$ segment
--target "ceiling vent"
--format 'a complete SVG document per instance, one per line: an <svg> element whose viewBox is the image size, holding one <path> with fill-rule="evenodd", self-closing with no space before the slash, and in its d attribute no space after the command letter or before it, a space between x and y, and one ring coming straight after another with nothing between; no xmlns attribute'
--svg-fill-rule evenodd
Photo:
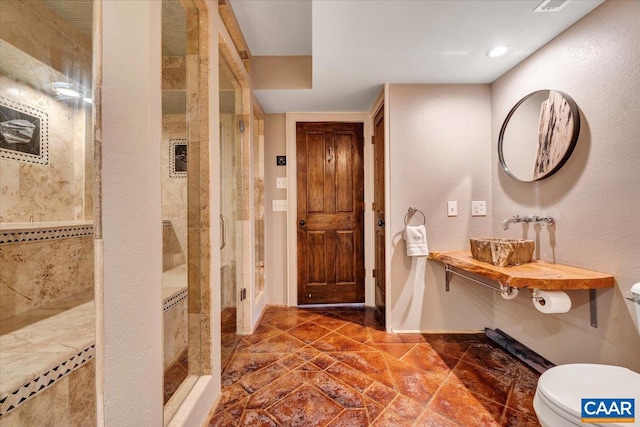
<svg viewBox="0 0 640 427"><path fill-rule="evenodd" d="M545 0L535 8L533 12L558 12L564 8L571 0Z"/></svg>

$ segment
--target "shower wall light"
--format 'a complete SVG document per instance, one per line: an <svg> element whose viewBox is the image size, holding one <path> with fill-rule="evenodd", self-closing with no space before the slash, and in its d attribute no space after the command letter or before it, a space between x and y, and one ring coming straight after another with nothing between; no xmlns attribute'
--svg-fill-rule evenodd
<svg viewBox="0 0 640 427"><path fill-rule="evenodd" d="M53 82L52 85L52 90L57 94L65 97L72 98L82 98L83 94L70 83L62 82Z"/></svg>
<svg viewBox="0 0 640 427"><path fill-rule="evenodd" d="M84 94L71 83L63 82L54 82L51 86L53 91L61 98L57 99L67 99L69 98L74 99L78 99L82 98L85 103L89 104L93 104L93 100L89 97L85 97Z"/></svg>

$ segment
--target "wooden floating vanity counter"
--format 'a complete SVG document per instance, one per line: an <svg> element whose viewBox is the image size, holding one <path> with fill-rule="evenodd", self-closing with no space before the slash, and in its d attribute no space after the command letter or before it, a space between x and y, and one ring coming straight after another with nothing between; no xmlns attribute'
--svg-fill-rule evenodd
<svg viewBox="0 0 640 427"><path fill-rule="evenodd" d="M503 285L518 288L526 288L545 290L564 290L610 288L614 286L614 279L612 275L569 266L541 261L535 261L515 266L500 267L474 259L470 252L430 252L429 258L470 273L486 277Z"/></svg>

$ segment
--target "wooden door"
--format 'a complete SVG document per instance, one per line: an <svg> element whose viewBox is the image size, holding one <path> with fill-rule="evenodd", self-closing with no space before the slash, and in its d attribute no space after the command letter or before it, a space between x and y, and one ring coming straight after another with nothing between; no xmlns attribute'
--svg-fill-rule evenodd
<svg viewBox="0 0 640 427"><path fill-rule="evenodd" d="M297 153L297 210L298 304L364 303L364 214L363 123L296 123Z"/></svg>
<svg viewBox="0 0 640 427"><path fill-rule="evenodd" d="M384 321L385 315L385 301L386 295L385 272L385 159L384 136L384 106L381 107L374 119L374 135L372 141L374 145L374 200L373 205L375 228L375 264L373 277L375 282L375 303Z"/></svg>

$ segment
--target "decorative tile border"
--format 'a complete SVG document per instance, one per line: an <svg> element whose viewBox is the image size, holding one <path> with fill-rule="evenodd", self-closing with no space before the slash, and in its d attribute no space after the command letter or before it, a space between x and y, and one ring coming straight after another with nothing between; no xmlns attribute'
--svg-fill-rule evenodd
<svg viewBox="0 0 640 427"><path fill-rule="evenodd" d="M19 229L21 230L4 230L0 231L0 244L15 243L22 243L76 237L90 236L94 234L94 229L93 225L79 225L77 226L66 226L59 228L49 227L51 228L35 228L32 230Z"/></svg>
<svg viewBox="0 0 640 427"><path fill-rule="evenodd" d="M48 130L48 114L27 105L22 104L7 98L0 96L0 121L5 127L10 122L17 120L28 121L33 127L33 135L30 135L30 140L26 144L20 143L17 144L11 143L3 136L4 131L0 131L0 157L34 164L45 165L49 165ZM28 148L21 149L16 146L28 146Z"/></svg>
<svg viewBox="0 0 640 427"><path fill-rule="evenodd" d="M41 375L21 386L17 389L0 398L0 417L9 413L28 400L54 384L72 372L80 368L95 356L95 344L92 344L80 352L73 354L70 358Z"/></svg>
<svg viewBox="0 0 640 427"><path fill-rule="evenodd" d="M187 174L186 164L188 160L187 155L187 139L169 139L169 146L170 150L169 155L169 175L173 178L186 178Z"/></svg>
<svg viewBox="0 0 640 427"><path fill-rule="evenodd" d="M176 305L181 301L187 298L188 296L188 289L185 288L176 294L164 300L163 305L163 312L168 310Z"/></svg>

